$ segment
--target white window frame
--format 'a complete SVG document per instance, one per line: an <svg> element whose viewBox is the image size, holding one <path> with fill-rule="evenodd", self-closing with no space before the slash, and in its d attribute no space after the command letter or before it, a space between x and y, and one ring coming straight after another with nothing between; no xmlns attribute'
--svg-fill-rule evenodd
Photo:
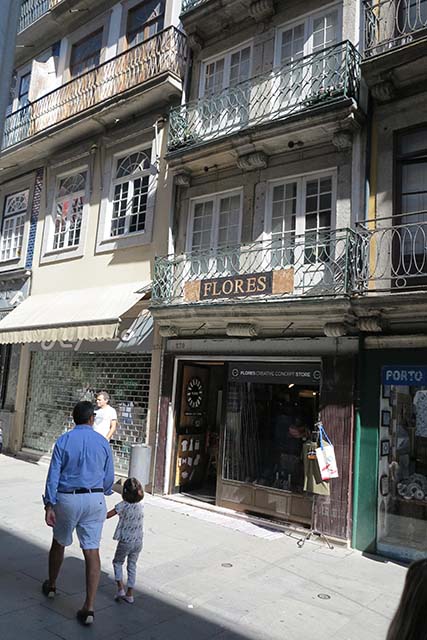
<svg viewBox="0 0 427 640"><path fill-rule="evenodd" d="M84 255L85 248L90 204L90 183L91 179L89 163L79 164L77 162L70 166L66 170L54 172L49 179L48 186L48 200L47 213L45 221L44 230L42 251L40 262L45 263L60 261L80 257ZM55 225L56 217L57 191L61 180L82 172L86 172L86 180L80 229L79 244L55 249L53 248L54 244Z"/></svg>
<svg viewBox="0 0 427 640"><path fill-rule="evenodd" d="M303 56L310 55L313 51L313 21L334 11L337 11L337 43L341 42L343 33L342 14L342 4L338 3L332 3L315 12L301 15L299 18L283 24L277 27L275 36L274 57L274 68L280 67L281 63L281 44L283 32L293 28L304 23L304 49Z"/></svg>
<svg viewBox="0 0 427 640"><path fill-rule="evenodd" d="M19 259L22 253L23 247L23 239L26 219L27 219L29 204L29 199L30 193L28 188L23 190L5 195L0 234L0 263L11 262ZM17 211L11 213L7 213L7 204L15 197L21 196L22 194L26 194L26 200L25 207ZM7 236L4 229L8 222ZM5 258L3 255L4 251L6 254ZM19 231L17 236L17 228Z"/></svg>
<svg viewBox="0 0 427 640"><path fill-rule="evenodd" d="M192 253L192 246L194 219L195 206L200 203L214 201L213 212L213 223L211 229L211 248L214 250L218 249L219 217L219 203L222 198L236 196L240 196L240 207L239 216L238 239L236 246L241 244L243 209L243 187L219 192L190 199L189 207L189 214L187 226L186 253Z"/></svg>
<svg viewBox="0 0 427 640"><path fill-rule="evenodd" d="M101 66L106 60L106 56L110 23L110 12L106 12L105 14L84 25L69 35L64 38L66 46L61 42L60 56L58 71L58 76L62 76L58 86L66 83L72 80L76 80L80 76L72 77L70 71L71 54L73 45L100 29L102 29L102 40L101 44L99 66Z"/></svg>
<svg viewBox="0 0 427 640"><path fill-rule="evenodd" d="M211 64L223 58L225 59L224 64L223 87L222 85L221 91L229 87L229 81L231 62L231 58L233 54L248 47L250 48L250 62L249 79L252 78L253 68L253 40L248 40L248 41L241 43L237 46L233 47L213 56L202 60L200 64L200 70L199 89L198 94L199 98L203 98L205 95L205 85L206 69L207 65Z"/></svg>
<svg viewBox="0 0 427 640"><path fill-rule="evenodd" d="M77 248L80 242L81 227L83 215L83 211L87 198L87 186L88 176L87 171L76 171L69 175L57 179L56 192L54 202L54 210L53 214L54 220L54 231L52 239L52 245L49 250L56 251L65 251L69 249ZM63 204L68 201L71 203L73 200L82 198L82 207L80 221L79 243L68 244L71 232L75 235L75 229L71 230L71 225L68 214L65 222L64 241L64 247L55 247L56 225L58 218L58 205ZM65 196L61 196L58 194L61 182L69 178L85 174L85 184L83 189L70 193ZM60 231L58 235L62 235Z"/></svg>
<svg viewBox="0 0 427 640"><path fill-rule="evenodd" d="M14 180L8 183L4 183L0 188L1 217L0 232L0 247L2 243L3 226L5 218L4 214L7 198L23 191L28 191L28 199L27 208L25 214L24 226L20 253L18 256L12 257L5 260L0 260L0 273L11 270L11 269L24 268L27 255L29 234L30 230L30 222L34 191L35 175L30 178L25 178ZM12 215L7 217L12 219Z"/></svg>
<svg viewBox="0 0 427 640"><path fill-rule="evenodd" d="M336 229L337 211L337 168L334 167L320 171L299 174L269 181L267 193L265 214L264 219L264 227L262 239L267 241L271 239L272 215L273 193L274 187L297 182L297 207L295 225L295 235L302 235L306 232L305 225L305 199L307 182L316 179L328 177L332 178L331 222L330 229L332 230Z"/></svg>
<svg viewBox="0 0 427 640"><path fill-rule="evenodd" d="M101 204L100 219L98 230L96 249L96 253L108 252L127 247L148 244L152 242L152 235L158 178L156 148L156 140L152 139L137 146L130 147L120 144L121 151L110 151L105 162L104 173L103 195ZM111 227L115 181L115 174L118 160L139 151L147 154L151 164L150 169L147 173L149 177L146 212L145 217L145 230L115 236L111 236Z"/></svg>

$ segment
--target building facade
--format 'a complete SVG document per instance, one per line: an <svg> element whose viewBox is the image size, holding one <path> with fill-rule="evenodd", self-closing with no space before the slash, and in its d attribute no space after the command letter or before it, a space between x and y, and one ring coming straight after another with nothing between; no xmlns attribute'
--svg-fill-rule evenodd
<svg viewBox="0 0 427 640"><path fill-rule="evenodd" d="M427 352L426 296L427 226L427 115L425 95L427 10L424 2L399 3L388 0L364 4L365 41L362 74L371 92L369 203L367 221L363 227L369 264L368 296L358 302L359 308L368 306L379 333L365 337L360 367L360 407L356 436L354 545L361 549L372 548L385 555L408 560L426 556L427 481L426 374Z"/></svg>
<svg viewBox="0 0 427 640"><path fill-rule="evenodd" d="M178 26L179 2L102 1L97 3L23 0L17 39L14 76L0 155L2 218L0 266L6 299L16 308L0 324L2 349L20 350L16 384L15 400L5 442L11 451L27 450L40 456L49 452L57 436L72 425L71 408L80 399L94 400L97 390L106 389L118 414L119 426L112 442L117 472L127 473L131 444L149 441L155 431L159 375L159 351L149 307L154 256L168 251L167 227L172 191L165 163L165 117L171 105L180 103L186 63L186 38ZM15 306L28 293L27 300ZM31 274L31 288L26 284Z"/></svg>
<svg viewBox="0 0 427 640"><path fill-rule="evenodd" d="M176 184L175 211L170 223L175 254L156 259L152 311L165 342L154 486L165 493L184 493L233 509L276 517L309 526L325 534L348 541L352 526L352 458L356 362L359 345L357 320L352 311L351 296L356 285L356 222L363 216L366 98L360 79L359 4L353 1L292 3L230 1L225 9L217 0L184 2L181 17L192 50L191 82L183 104L170 112L167 160ZM307 487L306 448L321 418L337 451L340 477L327 486Z"/></svg>

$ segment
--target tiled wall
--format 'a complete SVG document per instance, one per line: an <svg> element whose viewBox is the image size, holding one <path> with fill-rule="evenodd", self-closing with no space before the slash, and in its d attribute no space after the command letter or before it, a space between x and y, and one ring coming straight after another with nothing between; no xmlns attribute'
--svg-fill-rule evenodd
<svg viewBox="0 0 427 640"><path fill-rule="evenodd" d="M107 390L111 397L110 403L117 410L119 426L111 443L115 459L116 471L127 473L131 445L145 442L149 392L151 358L151 354L76 353L62 352L35 352L32 356L25 422L23 446L46 452L51 450L57 437L72 425L72 408L78 400L89 400L95 402L96 392L102 389Z"/></svg>

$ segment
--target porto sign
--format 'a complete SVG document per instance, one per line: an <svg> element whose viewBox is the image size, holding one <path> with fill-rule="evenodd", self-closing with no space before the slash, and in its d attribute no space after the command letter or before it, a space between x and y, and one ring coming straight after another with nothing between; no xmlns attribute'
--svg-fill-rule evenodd
<svg viewBox="0 0 427 640"><path fill-rule="evenodd" d="M383 367L382 368L382 373L381 380L383 385L404 386L427 386L427 366L413 365L388 365Z"/></svg>

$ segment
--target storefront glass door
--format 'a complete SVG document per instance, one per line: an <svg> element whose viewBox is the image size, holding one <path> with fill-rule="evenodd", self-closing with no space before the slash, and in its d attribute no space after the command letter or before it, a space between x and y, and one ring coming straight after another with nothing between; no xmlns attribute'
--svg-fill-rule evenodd
<svg viewBox="0 0 427 640"><path fill-rule="evenodd" d="M383 367L383 382L381 394L378 500L377 548L381 554L406 560L427 556L427 367Z"/></svg>

